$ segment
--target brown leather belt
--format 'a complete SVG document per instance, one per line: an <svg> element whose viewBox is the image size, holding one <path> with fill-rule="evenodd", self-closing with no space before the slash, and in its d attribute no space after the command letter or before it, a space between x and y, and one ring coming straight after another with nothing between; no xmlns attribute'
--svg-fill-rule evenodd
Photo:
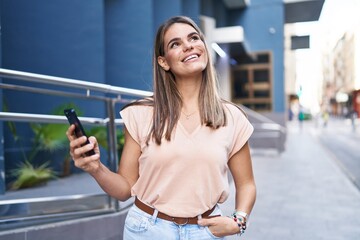
<svg viewBox="0 0 360 240"><path fill-rule="evenodd" d="M187 218L179 217L172 217L168 215L161 212L158 212L157 217L168 221L171 221L178 225L195 224L197 224L198 219L197 215L196 217ZM138 208L147 213L151 215L154 213L155 209L147 205L142 202L137 198L135 198L135 204ZM204 218L210 218L215 217L220 215L213 216L209 216L214 210L216 206L216 204L213 208L207 211L201 215L203 219Z"/></svg>

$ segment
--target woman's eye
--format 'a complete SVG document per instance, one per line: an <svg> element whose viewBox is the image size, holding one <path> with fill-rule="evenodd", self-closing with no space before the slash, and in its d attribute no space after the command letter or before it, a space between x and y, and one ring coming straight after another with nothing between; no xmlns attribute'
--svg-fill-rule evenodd
<svg viewBox="0 0 360 240"><path fill-rule="evenodd" d="M200 39L199 36L195 35L194 34L191 38L191 41L196 41Z"/></svg>
<svg viewBox="0 0 360 240"><path fill-rule="evenodd" d="M177 42L173 42L175 43L172 43L170 47L173 48L180 46L179 45L179 43Z"/></svg>

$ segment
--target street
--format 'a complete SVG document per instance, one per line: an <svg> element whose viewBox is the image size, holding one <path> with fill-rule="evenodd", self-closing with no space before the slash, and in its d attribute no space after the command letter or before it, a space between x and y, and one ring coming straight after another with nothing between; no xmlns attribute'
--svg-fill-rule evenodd
<svg viewBox="0 0 360 240"><path fill-rule="evenodd" d="M354 130L349 119L340 119L332 118L329 122L327 127L320 126L313 128L313 134L318 137L320 141L333 155L335 160L339 165L339 166L346 174L349 178L357 187L360 191L360 127L358 124L357 129Z"/></svg>
<svg viewBox="0 0 360 240"><path fill-rule="evenodd" d="M317 240L358 240L360 236L360 190L354 185L354 179L358 180L360 175L359 166L359 155L356 146L359 146L359 133L352 133L351 126L342 120L330 120L326 129L312 121L305 121L301 127L297 121L289 122L287 126L287 132L286 150L281 155L274 152L253 152L252 155L254 172L257 186L257 200L251 215L249 228L241 239L252 240L302 240L306 239ZM229 214L234 207L234 191L222 207L225 214ZM236 236L226 238L230 240L240 239Z"/></svg>

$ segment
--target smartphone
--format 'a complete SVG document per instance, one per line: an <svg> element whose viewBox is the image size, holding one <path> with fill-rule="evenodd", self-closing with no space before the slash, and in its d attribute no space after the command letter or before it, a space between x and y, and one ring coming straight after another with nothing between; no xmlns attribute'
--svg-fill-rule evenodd
<svg viewBox="0 0 360 240"><path fill-rule="evenodd" d="M64 113L68 120L71 126L73 123L75 126L75 136L78 138L82 136L87 136L81 123L77 116L77 115L74 109L66 109L65 108ZM85 153L86 156L90 156L95 154L94 150L91 150ZM88 144L90 143L88 139L84 145Z"/></svg>

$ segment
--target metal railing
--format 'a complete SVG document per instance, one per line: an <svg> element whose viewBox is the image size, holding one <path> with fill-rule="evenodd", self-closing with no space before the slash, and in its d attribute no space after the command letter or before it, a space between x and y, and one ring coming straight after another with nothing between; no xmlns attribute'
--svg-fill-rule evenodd
<svg viewBox="0 0 360 240"><path fill-rule="evenodd" d="M262 150L275 150L278 154L282 153L285 149L286 136L287 132L285 127L277 123L261 114L243 106L242 107L248 115L249 120L254 128L254 132L249 140L251 149Z"/></svg>
<svg viewBox="0 0 360 240"><path fill-rule="evenodd" d="M0 77L7 81L0 83L0 88L17 91L79 99L95 100L105 102L106 106L105 112L106 118L78 117L84 125L106 126L108 137L108 153L107 163L112 172L117 169L118 160L116 127L123 124L122 119L116 119L114 112L116 103L126 103L136 98L151 96L152 92L112 86L110 85L66 78L57 77L5 69L0 69ZM102 209L92 209L58 212L38 215L18 213L17 215L4 216L0 217L0 229L4 228L9 228L22 226L22 223L40 223L90 215L104 213L111 211L117 211L128 205L124 204L120 206L118 201L100 193L76 194L66 195L62 196L61 193L55 196L31 197L18 197L12 200L9 196L0 197L0 213L2 208L20 205L43 204L51 202L61 202L64 206L70 201L75 201L80 199L84 201L88 199L97 198L102 195L108 198L106 206ZM16 112L0 112L0 121L50 123L58 123L69 124L65 116ZM38 83L36 87L31 87L20 84L18 80L22 82ZM48 88L52 85L62 90L53 90ZM17 80L12 83L12 79Z"/></svg>

